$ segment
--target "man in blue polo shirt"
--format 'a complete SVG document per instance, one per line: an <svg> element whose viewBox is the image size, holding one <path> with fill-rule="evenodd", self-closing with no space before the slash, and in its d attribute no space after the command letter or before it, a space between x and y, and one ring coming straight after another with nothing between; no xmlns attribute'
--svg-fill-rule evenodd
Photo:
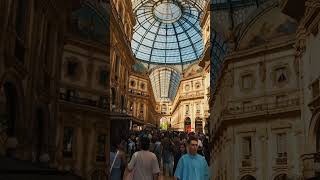
<svg viewBox="0 0 320 180"><path fill-rule="evenodd" d="M204 157L198 154L197 155L198 144L198 140L195 136L190 136L187 142L188 144L188 153L182 156L179 161L177 165L176 170L174 174L175 178L179 180L209 180L209 170L208 165Z"/></svg>

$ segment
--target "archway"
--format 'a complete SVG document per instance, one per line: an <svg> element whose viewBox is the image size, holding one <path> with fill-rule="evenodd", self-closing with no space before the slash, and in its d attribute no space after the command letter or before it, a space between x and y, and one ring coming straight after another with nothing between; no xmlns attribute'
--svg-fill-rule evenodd
<svg viewBox="0 0 320 180"><path fill-rule="evenodd" d="M286 174L281 174L277 175L274 179L275 180L287 180L288 179Z"/></svg>
<svg viewBox="0 0 320 180"><path fill-rule="evenodd" d="M203 123L201 118L197 117L195 120L195 132L198 133L203 133Z"/></svg>
<svg viewBox="0 0 320 180"><path fill-rule="evenodd" d="M187 132L191 132L191 121L190 117L186 117L184 121L184 131Z"/></svg>
<svg viewBox="0 0 320 180"><path fill-rule="evenodd" d="M256 178L250 175L247 175L243 177L242 176L241 180L256 180Z"/></svg>
<svg viewBox="0 0 320 180"><path fill-rule="evenodd" d="M168 130L169 126L169 119L165 118L167 117L162 117L160 120L160 128L163 130Z"/></svg>

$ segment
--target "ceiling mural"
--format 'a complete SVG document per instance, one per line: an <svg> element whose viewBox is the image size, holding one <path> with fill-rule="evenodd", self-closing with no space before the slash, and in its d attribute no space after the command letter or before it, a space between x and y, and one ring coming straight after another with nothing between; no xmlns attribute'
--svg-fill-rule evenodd
<svg viewBox="0 0 320 180"><path fill-rule="evenodd" d="M239 49L243 49L258 46L262 44L264 44L273 40L278 39L282 36L286 36L292 34L296 32L298 25L296 21L280 12L280 10L279 9L275 7L268 11L258 18L254 20L254 22L247 27L250 30L246 32L240 40L239 45Z"/></svg>

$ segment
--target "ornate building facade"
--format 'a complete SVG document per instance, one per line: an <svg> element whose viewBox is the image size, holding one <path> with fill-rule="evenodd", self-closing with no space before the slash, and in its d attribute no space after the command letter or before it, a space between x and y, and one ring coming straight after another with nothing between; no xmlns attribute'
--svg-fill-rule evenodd
<svg viewBox="0 0 320 180"><path fill-rule="evenodd" d="M158 122L160 114L159 113L156 109L156 105L157 105L152 89L150 80L148 76L144 73L143 73L135 71L130 75L129 82L129 88L128 105L127 110L128 108L128 114L133 117L131 124L134 128L136 123L137 126L145 125L146 126L156 127L160 127Z"/></svg>
<svg viewBox="0 0 320 180"><path fill-rule="evenodd" d="M132 52L130 44L132 37L133 31L133 27L135 23L135 17L132 11L133 6L131 0L122 1L115 0L111 1L110 26L110 58L111 66L110 76L111 100L111 116L110 114L112 128L111 132L112 136L117 137L123 136L127 134L118 134L121 133L128 133L121 130L124 128L129 129L130 123L131 118L127 115L128 110L127 107L129 91L128 85L129 83L129 76L132 71L132 67L135 63L135 59Z"/></svg>
<svg viewBox="0 0 320 180"><path fill-rule="evenodd" d="M295 49L296 57L295 61L298 67L299 75L300 94L301 106L300 105L301 113L301 119L303 123L301 125L301 131L303 135L303 139L301 143L301 153L300 155L302 167L302 176L306 179L316 179L320 177L320 167L319 169L320 161L319 155L320 149L320 138L319 99L320 95L319 90L320 85L319 84L320 73L319 66L319 56L320 58L319 49L320 37L319 33L320 27L320 12L319 14L320 4L318 1L307 0L298 7L294 8L292 3L288 1L283 1L281 5L283 12L300 21L296 35L295 44ZM293 10L297 10L297 13L292 13Z"/></svg>
<svg viewBox="0 0 320 180"><path fill-rule="evenodd" d="M58 148L56 142L56 132L58 112L58 90L59 64L63 51L64 36L68 12L71 4L61 1L25 1L13 0L11 1L1 1L0 6L1 10L0 47L0 112L1 116L0 131L0 152L16 158L36 162L43 161L51 164L55 158Z"/></svg>
<svg viewBox="0 0 320 180"><path fill-rule="evenodd" d="M185 75L181 80L178 88L177 95L172 103L169 107L171 109L171 113L169 118L171 119L171 128L179 131L198 132L204 133L204 129L206 121L205 110L208 110L208 103L205 99L206 96L205 91L206 89L203 74L204 74L204 70L196 64L194 64L184 71Z"/></svg>
<svg viewBox="0 0 320 180"><path fill-rule="evenodd" d="M110 121L108 117L110 112L109 96L110 90L110 63L108 60L110 53L108 50L109 37L105 30L109 28L108 17L106 9L102 6L103 4L92 1L83 1L79 7L74 9L71 14L71 22L68 26L60 70L59 95L59 114L58 119L59 125L57 130L58 134L58 154L56 161L59 169L67 171L71 171L80 176L87 179L95 179L97 175L103 178L107 177L105 170L109 157Z"/></svg>
<svg viewBox="0 0 320 180"><path fill-rule="evenodd" d="M319 26L316 10L319 6L313 1L305 1L300 6L287 1L265 1L257 5L244 7L240 11L238 5L233 4L239 12L247 12L245 17L234 12L233 24L240 32L233 29L223 35L222 30L218 28L217 33L227 42L229 49L225 56L222 68L213 84L210 102L210 132L213 144L212 159L214 179L305 179L312 179L318 177L317 135L318 131L316 111L317 107L318 68L313 68L320 64L313 59L320 56L314 49L317 45L317 33ZM217 13L221 17L218 8L212 13ZM302 10L305 5L306 11Z"/></svg>
<svg viewBox="0 0 320 180"><path fill-rule="evenodd" d="M204 46L204 50L199 62L190 65L183 71L183 75L180 81L179 85L177 89L177 94L174 99L171 103L167 103L166 111L164 111L167 116L164 117L169 120L171 125L171 129L181 131L204 133L208 134L209 112L210 77L210 16L209 5L203 9L203 14L200 21L202 31L202 35ZM166 107L166 104L162 105Z"/></svg>

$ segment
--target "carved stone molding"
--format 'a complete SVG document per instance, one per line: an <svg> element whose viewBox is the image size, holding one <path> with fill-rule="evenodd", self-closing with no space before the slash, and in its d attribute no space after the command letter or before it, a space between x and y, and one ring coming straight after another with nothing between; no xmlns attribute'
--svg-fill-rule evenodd
<svg viewBox="0 0 320 180"><path fill-rule="evenodd" d="M306 49L306 40L307 34L306 30L303 25L300 25L297 31L297 39L295 45L296 52L296 56L297 58L301 58L301 57L304 53Z"/></svg>
<svg viewBox="0 0 320 180"><path fill-rule="evenodd" d="M320 2L317 0L307 0L305 4L306 9L304 18L301 24L309 31L307 32L314 34L312 35L317 35L319 31L320 15L320 10L319 12L320 6Z"/></svg>

